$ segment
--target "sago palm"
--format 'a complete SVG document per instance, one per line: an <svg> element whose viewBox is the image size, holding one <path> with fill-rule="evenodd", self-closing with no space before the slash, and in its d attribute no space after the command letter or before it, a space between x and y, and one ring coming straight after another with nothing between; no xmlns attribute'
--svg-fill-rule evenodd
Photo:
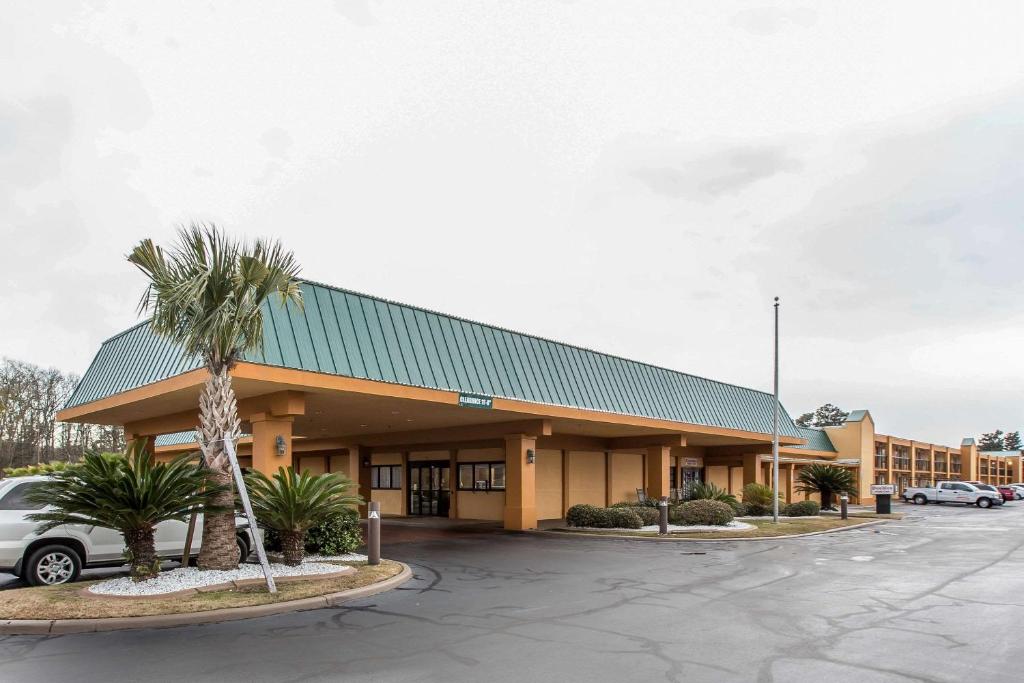
<svg viewBox="0 0 1024 683"><path fill-rule="evenodd" d="M687 500L715 500L727 503L731 506L735 506L738 503L736 497L713 483L707 482L695 482L688 491Z"/></svg>
<svg viewBox="0 0 1024 683"><path fill-rule="evenodd" d="M845 493L853 495L857 494L856 478L850 469L827 464L813 464L797 470L797 489L803 492L820 493L822 509L832 509L832 495Z"/></svg>
<svg viewBox="0 0 1024 683"><path fill-rule="evenodd" d="M190 460L192 454L184 454L167 463L155 462L152 454L145 449L145 442L136 442L123 457L111 457L107 454L87 453L80 465L54 473L30 492L27 496L32 502L49 506L46 511L30 514L31 519L42 522L42 531L66 524L77 524L111 529L123 533L133 580L150 578L160 570L154 542L154 531L157 524L173 520L184 521L194 512L211 512L213 500L223 493L223 488L208 481L208 472Z"/></svg>
<svg viewBox="0 0 1024 683"><path fill-rule="evenodd" d="M251 495L254 512L261 525L275 530L280 535L285 564L294 566L302 563L306 531L334 516L345 514L346 510L363 503L361 496L348 494L354 482L338 473L314 475L307 470L298 475L292 467L282 468L271 478L257 471L247 475L247 486Z"/></svg>
<svg viewBox="0 0 1024 683"><path fill-rule="evenodd" d="M215 227L195 224L179 230L179 242L167 252L148 239L139 243L127 257L150 279L140 305L140 312L152 312L152 330L181 347L186 354L203 359L209 374L200 397L198 436L205 466L211 470L213 482L225 489L216 503L227 511L205 517L199 564L201 569L227 569L235 567L237 555L232 505L230 464L224 448L225 440L236 440L241 430L230 372L237 360L248 352L263 348L263 304L273 296L284 306L289 302L302 307L301 289L296 279L299 269L292 254L275 241L236 242Z"/></svg>

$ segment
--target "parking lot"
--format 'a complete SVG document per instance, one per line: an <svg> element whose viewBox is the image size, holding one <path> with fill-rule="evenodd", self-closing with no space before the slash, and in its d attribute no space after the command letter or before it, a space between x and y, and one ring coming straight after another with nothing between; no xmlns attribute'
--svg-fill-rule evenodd
<svg viewBox="0 0 1024 683"><path fill-rule="evenodd" d="M50 637L7 637L0 640L0 680L279 681L545 680L798 681L957 681L1006 677L1024 655L1020 628L1024 605L1024 501L993 509L895 504L907 517L879 526L800 539L747 542L669 543L497 533L407 534L385 548L387 555L411 564L417 577L400 589L337 608L240 622L177 629Z"/></svg>

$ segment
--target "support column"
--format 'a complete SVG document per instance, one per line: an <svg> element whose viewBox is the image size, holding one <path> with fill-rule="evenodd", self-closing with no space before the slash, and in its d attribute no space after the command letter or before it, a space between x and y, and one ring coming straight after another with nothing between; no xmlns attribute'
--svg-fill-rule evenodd
<svg viewBox="0 0 1024 683"><path fill-rule="evenodd" d="M612 503L611 497L613 488L612 474L613 472L613 462L614 454L610 451L605 451L604 465L605 469L605 488L604 503L605 507L609 507Z"/></svg>
<svg viewBox="0 0 1024 683"><path fill-rule="evenodd" d="M761 464L761 454L745 454L742 456L743 462L743 484L756 483L764 484L763 470Z"/></svg>
<svg viewBox="0 0 1024 683"><path fill-rule="evenodd" d="M152 455L155 456L155 443L156 435L143 435L131 434L126 439L126 447L131 448L137 440L145 442L145 450Z"/></svg>
<svg viewBox="0 0 1024 683"><path fill-rule="evenodd" d="M570 456L571 451L565 449L561 449L562 465L562 517L564 518L570 506L569 502L571 493L570 478L571 469Z"/></svg>
<svg viewBox="0 0 1024 683"><path fill-rule="evenodd" d="M458 519L458 491L459 485L458 456L458 449L449 449L449 463L450 471L449 478L450 492L449 519Z"/></svg>
<svg viewBox="0 0 1024 683"><path fill-rule="evenodd" d="M784 464L780 464L780 483L779 487L780 495L784 497L786 503L794 502L794 466L791 462Z"/></svg>
<svg viewBox="0 0 1024 683"><path fill-rule="evenodd" d="M646 452L646 493L648 497L657 499L669 495L669 473L671 448L667 446L649 446Z"/></svg>
<svg viewBox="0 0 1024 683"><path fill-rule="evenodd" d="M408 516L409 496L409 485L408 476L409 470L408 466L409 458L409 454L406 450L401 453L401 479L400 492L401 496L400 509L400 516ZM455 469L450 471L454 473ZM451 474L449 480L451 483ZM451 497L454 499L454 495Z"/></svg>
<svg viewBox="0 0 1024 683"><path fill-rule="evenodd" d="M681 455L676 455L674 458L675 476L676 486L680 500L683 500L683 492L682 465L684 457Z"/></svg>
<svg viewBox="0 0 1024 683"><path fill-rule="evenodd" d="M372 498L371 479L372 471L371 467L372 463L372 448L365 446L359 446L356 448L357 456L358 478L352 478L358 482L358 491L360 495L366 503L370 502ZM365 504L360 507L360 513L362 517L366 516L368 506ZM403 480L406 478L403 472Z"/></svg>
<svg viewBox="0 0 1024 683"><path fill-rule="evenodd" d="M288 467L292 465L292 430L294 417L290 416L279 417L266 413L255 413L248 418L252 426L253 450L252 461L253 469L260 472L269 477L276 473L279 467ZM283 440L283 453L279 451L278 436Z"/></svg>
<svg viewBox="0 0 1024 683"><path fill-rule="evenodd" d="M527 462L529 450L536 454L536 437L518 434L505 436L506 484L504 514L504 528L510 530L537 529L535 470L535 464Z"/></svg>

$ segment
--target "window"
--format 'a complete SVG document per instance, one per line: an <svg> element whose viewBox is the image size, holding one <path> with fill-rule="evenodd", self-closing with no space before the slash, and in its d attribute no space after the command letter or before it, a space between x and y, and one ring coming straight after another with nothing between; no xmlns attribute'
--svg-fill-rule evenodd
<svg viewBox="0 0 1024 683"><path fill-rule="evenodd" d="M458 468L458 489L463 490L504 490L506 485L506 468L504 462L492 462L490 463L461 463Z"/></svg>
<svg viewBox="0 0 1024 683"><path fill-rule="evenodd" d="M402 470L401 465L382 465L371 467L371 489L401 489L402 475Z"/></svg>
<svg viewBox="0 0 1024 683"><path fill-rule="evenodd" d="M0 510L40 510L44 508L46 504L30 503L25 500L25 495L34 488L41 482L27 482L14 486L0 501Z"/></svg>

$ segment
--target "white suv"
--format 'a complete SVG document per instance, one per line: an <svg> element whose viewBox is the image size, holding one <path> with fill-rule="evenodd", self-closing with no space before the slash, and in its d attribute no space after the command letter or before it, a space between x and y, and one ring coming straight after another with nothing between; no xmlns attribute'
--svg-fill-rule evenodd
<svg viewBox="0 0 1024 683"><path fill-rule="evenodd" d="M124 554L125 544L122 534L111 529L81 525L64 525L38 534L40 523L28 519L29 514L43 510L44 506L32 505L25 500L26 491L45 480L45 476L14 477L0 482L0 571L15 574L32 585L51 585L74 581L83 568L119 566L125 564ZM187 529L185 522L170 521L157 524L155 531L156 553L163 559L181 560ZM239 563L248 558L254 542L244 517L236 520ZM202 516L197 519L191 556L198 555L202 534Z"/></svg>

